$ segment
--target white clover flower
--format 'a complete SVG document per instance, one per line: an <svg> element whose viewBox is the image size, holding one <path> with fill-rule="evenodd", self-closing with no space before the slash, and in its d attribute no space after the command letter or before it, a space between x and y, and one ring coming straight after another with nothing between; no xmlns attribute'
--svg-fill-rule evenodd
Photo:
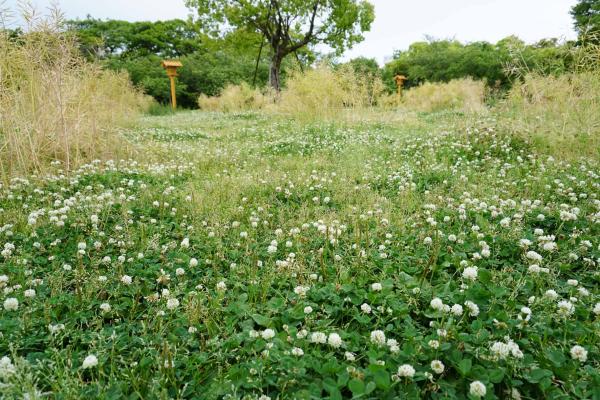
<svg viewBox="0 0 600 400"><path fill-rule="evenodd" d="M397 340L393 339L388 339L386 343L392 353L396 353L400 351L400 348L398 344Z"/></svg>
<svg viewBox="0 0 600 400"><path fill-rule="evenodd" d="M425 237L423 241L425 245L431 245L432 243L432 238L430 237Z"/></svg>
<svg viewBox="0 0 600 400"><path fill-rule="evenodd" d="M498 359L503 360L507 358L507 357L511 355L516 358L522 358L523 354L519 347L515 342L508 338L507 343L501 342L495 342L491 345L490 350L493 355Z"/></svg>
<svg viewBox="0 0 600 400"><path fill-rule="evenodd" d="M573 314L575 308L573 304L569 301L564 300L559 302L557 306L558 308L557 312L561 315L564 316L568 316L572 314Z"/></svg>
<svg viewBox="0 0 600 400"><path fill-rule="evenodd" d="M176 276L181 276L185 275L185 270L182 268L177 268L176 271Z"/></svg>
<svg viewBox="0 0 600 400"><path fill-rule="evenodd" d="M275 331L272 329L268 328L261 332L261 337L265 340L269 340L275 337Z"/></svg>
<svg viewBox="0 0 600 400"><path fill-rule="evenodd" d="M355 361L355 354L350 352L345 352L344 355L345 359L350 362Z"/></svg>
<svg viewBox="0 0 600 400"><path fill-rule="evenodd" d="M533 264L528 267L528 272L533 274L537 274L541 272L541 269L539 265L537 264Z"/></svg>
<svg viewBox="0 0 600 400"><path fill-rule="evenodd" d="M217 283L216 288L219 291L226 291L227 289L227 287L224 281L221 281Z"/></svg>
<svg viewBox="0 0 600 400"><path fill-rule="evenodd" d="M169 310L173 310L177 308L178 307L180 303L178 299L176 298L170 298L169 300L168 298L166 305Z"/></svg>
<svg viewBox="0 0 600 400"><path fill-rule="evenodd" d="M295 356L299 357L304 355L304 353L302 349L297 347L295 347L291 350L291 354Z"/></svg>
<svg viewBox="0 0 600 400"><path fill-rule="evenodd" d="M524 238L525 239L520 239L519 244L522 247L527 247L532 245L532 244L531 240Z"/></svg>
<svg viewBox="0 0 600 400"><path fill-rule="evenodd" d="M12 375L16 372L16 368L12 363L11 359L7 356L3 356L0 360L0 379L5 379Z"/></svg>
<svg viewBox="0 0 600 400"><path fill-rule="evenodd" d="M577 345L576 345L571 348L570 353L570 354L572 358L581 362L586 362L588 353L586 349L581 346Z"/></svg>
<svg viewBox="0 0 600 400"><path fill-rule="evenodd" d="M457 304L456 304L451 307L451 312L456 316L461 316L463 313L463 308L461 305Z"/></svg>
<svg viewBox="0 0 600 400"><path fill-rule="evenodd" d="M294 288L294 293L301 297L306 297L307 292L310 290L310 287L306 286L298 286Z"/></svg>
<svg viewBox="0 0 600 400"><path fill-rule="evenodd" d="M440 342L437 340L429 340L428 345L430 347L433 349L438 349L440 345Z"/></svg>
<svg viewBox="0 0 600 400"><path fill-rule="evenodd" d="M530 260L531 260L535 262L541 262L543 258L542 257L541 255L534 251L529 251L526 253L526 257Z"/></svg>
<svg viewBox="0 0 600 400"><path fill-rule="evenodd" d="M486 387L482 382L478 381L475 381L470 384L469 391L470 394L475 397L482 397L486 395Z"/></svg>
<svg viewBox="0 0 600 400"><path fill-rule="evenodd" d="M111 311L111 307L109 303L103 303L100 305L100 309L103 313L107 313Z"/></svg>
<svg viewBox="0 0 600 400"><path fill-rule="evenodd" d="M412 378L415 374L415 370L411 365L407 364L402 364L398 369L397 375L400 377Z"/></svg>
<svg viewBox="0 0 600 400"><path fill-rule="evenodd" d="M94 355L88 355L84 360L82 364L82 368L85 369L93 368L94 367L98 365L98 360L96 356Z"/></svg>
<svg viewBox="0 0 600 400"><path fill-rule="evenodd" d="M444 311L444 305L441 299L436 297L437 298L433 298L430 303L431 308L438 311Z"/></svg>
<svg viewBox="0 0 600 400"><path fill-rule="evenodd" d="M328 344L331 346L335 348L339 348L343 343L343 342L339 334L335 333L330 333L328 339Z"/></svg>
<svg viewBox="0 0 600 400"><path fill-rule="evenodd" d="M321 332L314 332L311 334L310 341L313 343L321 344L325 344L327 340L327 335Z"/></svg>
<svg viewBox="0 0 600 400"><path fill-rule="evenodd" d="M438 360L433 360L431 363L431 369L437 374L441 374L444 372L445 368L445 367L442 361Z"/></svg>
<svg viewBox="0 0 600 400"><path fill-rule="evenodd" d="M598 303L596 303L593 309L593 313L598 316L599 314L600 316L600 302Z"/></svg>
<svg viewBox="0 0 600 400"><path fill-rule="evenodd" d="M313 308L311 306L308 306L304 307L304 312L305 314L309 314L313 312Z"/></svg>
<svg viewBox="0 0 600 400"><path fill-rule="evenodd" d="M469 315L475 317L476 317L479 315L480 311L478 305L471 301L467 301L466 300L465 305L469 310Z"/></svg>
<svg viewBox="0 0 600 400"><path fill-rule="evenodd" d="M191 258L189 262L189 266L192 268L193 268L197 266L198 266L198 260L195 258Z"/></svg>
<svg viewBox="0 0 600 400"><path fill-rule="evenodd" d="M190 244L189 238L185 237L180 244L181 248L185 248L185 249L189 248Z"/></svg>
<svg viewBox="0 0 600 400"><path fill-rule="evenodd" d="M579 282L577 280L573 279L569 279L568 281L567 279L567 285L572 286L577 286Z"/></svg>
<svg viewBox="0 0 600 400"><path fill-rule="evenodd" d="M372 310L371 306L366 303L363 303L361 306L361 310L363 313L370 314Z"/></svg>
<svg viewBox="0 0 600 400"><path fill-rule="evenodd" d="M557 291L550 289L545 292L544 296L549 298L553 300L559 297L558 296Z"/></svg>
<svg viewBox="0 0 600 400"><path fill-rule="evenodd" d="M28 298L32 298L35 297L36 293L34 289L28 289L24 291L24 296Z"/></svg>
<svg viewBox="0 0 600 400"><path fill-rule="evenodd" d="M382 284L377 282L378 283L374 283L371 285L371 289L374 291L381 291L382 289Z"/></svg>
<svg viewBox="0 0 600 400"><path fill-rule="evenodd" d="M19 303L17 299L15 298L8 298L4 301L3 305L5 310L8 311L15 311L18 309L19 305Z"/></svg>
<svg viewBox="0 0 600 400"><path fill-rule="evenodd" d="M380 330L376 330L371 332L370 337L370 341L375 344L381 346L385 345L386 341L385 333Z"/></svg>
<svg viewBox="0 0 600 400"><path fill-rule="evenodd" d="M123 275L121 278L121 282L126 285L130 285L132 282L132 277L128 275Z"/></svg>
<svg viewBox="0 0 600 400"><path fill-rule="evenodd" d="M296 336L297 336L298 339L302 339L306 337L308 335L308 331L305 329L303 329L299 331Z"/></svg>
<svg viewBox="0 0 600 400"><path fill-rule="evenodd" d="M478 274L478 268L474 266L472 267L466 267L464 270L462 275L464 279L472 281L476 281Z"/></svg>
<svg viewBox="0 0 600 400"><path fill-rule="evenodd" d="M65 325L63 324L54 324L56 325L50 324L49 323L48 328L51 334L54 334L60 331L65 329Z"/></svg>

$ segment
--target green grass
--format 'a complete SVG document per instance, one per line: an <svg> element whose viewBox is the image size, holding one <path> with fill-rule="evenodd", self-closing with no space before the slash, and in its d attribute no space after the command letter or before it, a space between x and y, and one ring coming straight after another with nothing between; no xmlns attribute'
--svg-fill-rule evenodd
<svg viewBox="0 0 600 400"><path fill-rule="evenodd" d="M0 358L0 398L40 398L217 399L224 398L319 399L468 398L471 383L479 381L486 385L486 398L594 398L600 396L599 334L600 182L597 159L557 161L522 139L502 134L489 115L437 114L367 114L332 122L303 123L259 113L230 114L184 112L144 118L124 135L139 147L136 160L92 163L65 177L57 165L49 175L14 180L0 187L0 273L0 283ZM585 362L573 358L570 352L576 344L588 351ZM379 345L370 339L375 330L396 341ZM398 377L399 367L407 363L416 371L413 377ZM452 307L456 313L431 308L435 297ZM572 314L560 316L558 302L570 301ZM440 360L446 368L440 375L431 369L432 360ZM475 281L462 276L467 267L478 267ZM327 344L310 341L316 331L326 334ZM93 354L99 363L84 369L83 361ZM509 349L505 359L492 352L498 347ZM543 257L539 262L526 257L531 250ZM469 311L468 302L476 303L479 313ZM18 310L11 310L11 299L18 299ZM132 277L131 285L122 282L124 275ZM36 290L34 298L25 296L28 289Z"/></svg>

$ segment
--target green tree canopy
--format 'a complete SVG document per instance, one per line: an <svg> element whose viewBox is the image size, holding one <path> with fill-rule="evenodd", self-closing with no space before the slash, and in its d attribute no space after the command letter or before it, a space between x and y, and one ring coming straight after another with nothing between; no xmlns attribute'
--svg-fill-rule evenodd
<svg viewBox="0 0 600 400"><path fill-rule="evenodd" d="M574 19L574 26L579 35L600 35L600 0L579 0L577 4L572 8L571 13ZM597 36L594 40L600 40Z"/></svg>
<svg viewBox="0 0 600 400"><path fill-rule="evenodd" d="M262 34L269 44L271 52L270 85L277 90L281 88L280 73L282 63L285 57L307 46L321 43L330 46L339 54L364 38L362 33L369 30L374 18L374 8L367 0L186 0L187 6L197 10L199 21L206 31L219 35L234 29L244 28Z"/></svg>
<svg viewBox="0 0 600 400"><path fill-rule="evenodd" d="M68 27L77 33L83 53L92 58L103 58L116 55L127 57L139 57L151 55L167 58L174 58L189 54L200 49L205 38L197 26L190 22L177 19L173 20L150 22L132 22L116 20L100 20L89 17L85 19L68 21Z"/></svg>

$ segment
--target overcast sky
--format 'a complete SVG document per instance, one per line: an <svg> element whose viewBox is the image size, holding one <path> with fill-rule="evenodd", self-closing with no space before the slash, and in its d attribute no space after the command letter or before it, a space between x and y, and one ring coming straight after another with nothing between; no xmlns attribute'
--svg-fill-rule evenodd
<svg viewBox="0 0 600 400"><path fill-rule="evenodd" d="M495 42L514 33L527 42L534 42L542 38L553 37L571 39L576 37L569 11L577 0L369 0L375 5L376 17L370 33L366 33L366 40L356 46L346 54L344 59L359 56L374 57L381 63L396 50L406 49L411 43L421 40L427 35L437 38L453 38L465 42L483 40ZM96 18L122 19L131 21L181 18L185 19L190 12L184 5L184 0L60 0L59 5L68 18L84 18L88 13ZM31 0L41 11L50 4L51 0ZM18 0L5 0L5 6L14 8Z"/></svg>

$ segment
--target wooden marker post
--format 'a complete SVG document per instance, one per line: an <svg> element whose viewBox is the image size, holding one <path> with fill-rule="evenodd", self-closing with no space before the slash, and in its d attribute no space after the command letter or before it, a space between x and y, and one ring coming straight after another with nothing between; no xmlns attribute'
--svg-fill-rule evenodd
<svg viewBox="0 0 600 400"><path fill-rule="evenodd" d="M408 78L403 75L396 75L394 78L395 81L397 86L397 91L398 97L402 97L402 91L404 83Z"/></svg>
<svg viewBox="0 0 600 400"><path fill-rule="evenodd" d="M175 79L178 75L176 69L182 67L182 63L178 61L173 61L163 60L161 64L164 69L165 69L170 81L171 99L172 109L175 110L177 105L176 100Z"/></svg>

